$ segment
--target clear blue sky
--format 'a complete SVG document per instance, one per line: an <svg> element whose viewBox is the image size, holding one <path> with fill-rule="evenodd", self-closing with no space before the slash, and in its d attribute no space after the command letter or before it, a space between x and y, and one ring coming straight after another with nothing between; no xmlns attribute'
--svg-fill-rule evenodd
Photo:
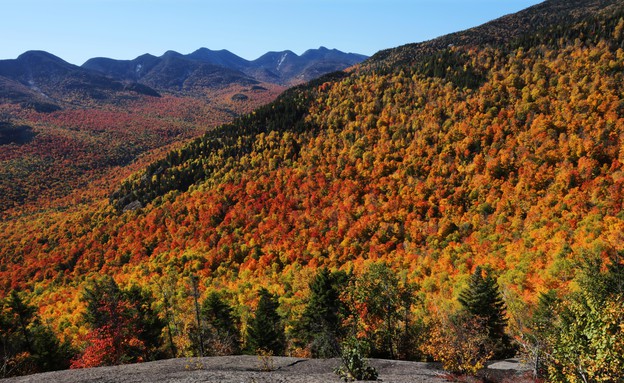
<svg viewBox="0 0 624 383"><path fill-rule="evenodd" d="M2 19L0 26L0 59L14 58L28 50L45 50L79 66L90 57L109 57L117 59L131 59L144 53L159 55L170 49L187 54L201 47L213 49L226 49L246 59L254 59L268 51L279 51L289 49L300 55L307 49L321 46L370 55L379 50L413 42L418 42L471 27L541 2L540 0L0 0L0 12Z"/></svg>

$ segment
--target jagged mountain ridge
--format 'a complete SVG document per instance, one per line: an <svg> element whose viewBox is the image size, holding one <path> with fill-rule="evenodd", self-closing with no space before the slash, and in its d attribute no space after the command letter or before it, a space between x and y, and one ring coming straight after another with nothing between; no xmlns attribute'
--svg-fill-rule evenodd
<svg viewBox="0 0 624 383"><path fill-rule="evenodd" d="M194 78L198 77L197 72L207 72L220 75L224 78L219 83L235 81L246 81L250 83L260 81L285 85L292 85L307 81L326 73L344 69L359 63L364 60L366 56L320 47L306 51L300 56L291 51L269 52L252 61L246 60L226 50L215 51L205 48L201 48L192 53L185 55L169 50L162 56L142 55L133 60L115 60L107 58L93 58L84 63L82 67L100 72L114 79L135 81L144 83L158 89L173 89L177 86L191 88L195 85ZM167 71L179 74L173 75Z"/></svg>

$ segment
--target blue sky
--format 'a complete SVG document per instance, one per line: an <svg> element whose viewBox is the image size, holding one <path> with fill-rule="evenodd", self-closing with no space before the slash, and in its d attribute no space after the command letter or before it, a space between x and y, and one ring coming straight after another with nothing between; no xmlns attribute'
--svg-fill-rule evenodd
<svg viewBox="0 0 624 383"><path fill-rule="evenodd" d="M226 49L246 59L254 59L268 51L279 51L289 49L300 55L307 49L321 46L370 55L379 50L413 42L423 41L448 33L468 28L541 2L537 0L0 0L0 10L3 20L0 24L0 59L14 58L28 50L45 50L79 66L89 58L101 56L119 59L131 59L144 53L159 55L170 49L187 54L201 47L213 49Z"/></svg>

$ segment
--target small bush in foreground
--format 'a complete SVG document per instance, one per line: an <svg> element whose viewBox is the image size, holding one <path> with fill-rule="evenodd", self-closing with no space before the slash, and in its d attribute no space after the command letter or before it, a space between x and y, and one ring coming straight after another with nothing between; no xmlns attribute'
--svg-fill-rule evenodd
<svg viewBox="0 0 624 383"><path fill-rule="evenodd" d="M363 356L359 345L357 343L354 345L343 345L342 362L342 366L335 369L335 373L344 381L365 380L377 380L378 377L378 373L374 367L368 365L367 361Z"/></svg>
<svg viewBox="0 0 624 383"><path fill-rule="evenodd" d="M256 350L258 361L258 367L261 371L266 372L270 372L276 370L275 363L273 356L273 352L270 350L265 350L260 348Z"/></svg>
<svg viewBox="0 0 624 383"><path fill-rule="evenodd" d="M493 356L493 345L488 336L483 319L461 312L447 318L439 318L430 325L429 339L424 343L421 349L426 354L441 362L444 369L452 373L474 375L485 366L485 363Z"/></svg>

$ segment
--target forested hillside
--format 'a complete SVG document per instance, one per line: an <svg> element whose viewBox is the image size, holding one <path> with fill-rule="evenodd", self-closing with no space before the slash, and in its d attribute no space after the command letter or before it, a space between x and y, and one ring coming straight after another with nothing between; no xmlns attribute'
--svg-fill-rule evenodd
<svg viewBox="0 0 624 383"><path fill-rule="evenodd" d="M179 145L211 129L274 99L285 88L268 85L257 90L237 85L213 90L209 93L209 99L165 95L157 97L141 95L128 91L109 92L94 90L100 96L92 97L64 92L57 84L50 85L65 98L45 98L47 105L37 101L22 101L0 96L0 216L19 215L23 210L47 208L51 205L67 205L57 200L73 194L95 194L100 198L114 188L116 184L132 173L163 155L150 152L159 149L171 150L170 145ZM245 99L236 99L236 95ZM53 109L45 109L45 105Z"/></svg>
<svg viewBox="0 0 624 383"><path fill-rule="evenodd" d="M464 328L479 328L496 346L480 357L507 356L513 349L544 357L552 381L581 381L582 377L615 382L622 365L622 287L624 244L624 142L624 7L618 1L548 1L508 20L541 20L537 25L495 40L445 37L440 49L404 47L378 55L350 74L337 74L287 91L275 101L172 152L125 180L109 199L93 207L38 214L0 224L0 290L4 296L17 289L39 310L39 315L62 338L87 351L95 343L97 326L81 313L93 310L84 294L103 284L130 302L146 302L164 322L161 352L170 356L222 351L235 352L258 342L252 330L261 309L278 311L285 336L271 346L273 354L326 355L333 341L355 340L367 346L354 348L374 356L410 358L434 357L456 372L469 373L481 363L453 365L441 351ZM213 318L220 302L231 308L228 314L239 319L236 339L225 337L214 321L200 318L198 302L204 301L201 318ZM333 290L340 319L314 317L314 305ZM489 291L500 318L487 318L473 299L480 287ZM331 334L321 340L310 335L311 324L324 320L333 323ZM478 334L462 333L461 347L479 341ZM202 320L213 324L210 341L201 336ZM552 334L544 329L544 322L561 331ZM150 298L137 299L136 285ZM564 18L555 15L562 7L568 10ZM147 339L132 339L146 347ZM100 274L115 278L102 282Z"/></svg>

